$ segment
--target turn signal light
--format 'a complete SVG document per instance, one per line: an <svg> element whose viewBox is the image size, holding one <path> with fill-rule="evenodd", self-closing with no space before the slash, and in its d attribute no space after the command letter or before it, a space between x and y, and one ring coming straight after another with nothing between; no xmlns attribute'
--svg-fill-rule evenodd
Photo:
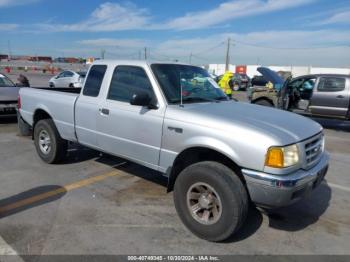
<svg viewBox="0 0 350 262"><path fill-rule="evenodd" d="M284 166L284 156L282 148L275 147L271 147L268 151L266 156L265 165L271 167L279 168L283 168Z"/></svg>

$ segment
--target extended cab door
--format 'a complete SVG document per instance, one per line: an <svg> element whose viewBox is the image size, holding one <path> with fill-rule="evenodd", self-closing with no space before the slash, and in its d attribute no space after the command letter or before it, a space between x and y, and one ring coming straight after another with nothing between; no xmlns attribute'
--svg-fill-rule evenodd
<svg viewBox="0 0 350 262"><path fill-rule="evenodd" d="M161 145L163 119L165 107L161 106L157 109L150 109L146 107L131 105L130 101L135 92L146 92L153 100L152 104L159 104L149 77L150 73L146 73L149 68L129 65L117 65L112 73L110 86L106 93L105 98L101 105L97 120L97 126L98 134L97 136L98 146L106 152L133 160L151 168L157 169L158 165Z"/></svg>
<svg viewBox="0 0 350 262"><path fill-rule="evenodd" d="M106 65L96 64L98 65L92 65L88 73L83 90L82 91L76 102L75 109L75 125L76 133L79 143L98 149L96 132L97 126L97 118L99 115L99 107L98 103L100 99L101 94L100 90L104 80L107 67Z"/></svg>
<svg viewBox="0 0 350 262"><path fill-rule="evenodd" d="M341 76L323 76L318 78L317 87L314 91L312 96L311 101L309 108L312 114L326 116L345 117L347 114L349 106L349 84L349 79Z"/></svg>

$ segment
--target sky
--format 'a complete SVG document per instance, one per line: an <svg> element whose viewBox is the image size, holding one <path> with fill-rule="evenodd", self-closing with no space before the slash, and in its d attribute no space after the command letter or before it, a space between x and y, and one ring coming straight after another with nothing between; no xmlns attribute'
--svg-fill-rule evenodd
<svg viewBox="0 0 350 262"><path fill-rule="evenodd" d="M144 49L147 48L147 58L154 60L178 60L184 62L197 64L224 63L228 41L230 37L230 63L237 64L287 65L350 67L350 0L186 0L141 0L119 1L78 0L74 1L62 0L0 0L0 53L16 55L49 55L55 57L100 57L103 49L106 59L137 59L144 56Z"/></svg>

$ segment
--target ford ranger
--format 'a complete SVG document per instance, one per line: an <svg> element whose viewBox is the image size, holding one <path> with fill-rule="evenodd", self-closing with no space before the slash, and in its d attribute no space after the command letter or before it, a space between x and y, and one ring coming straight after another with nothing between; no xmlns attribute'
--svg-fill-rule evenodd
<svg viewBox="0 0 350 262"><path fill-rule="evenodd" d="M40 158L47 163L57 163L66 156L68 141L72 141L97 150L121 157L158 171L168 177L168 191L174 191L174 203L179 216L185 225L197 236L212 241L222 241L236 232L245 221L250 202L265 208L274 208L288 205L299 200L312 191L321 183L328 169L328 155L324 149L324 137L321 126L310 119L285 111L229 100L204 68L175 63L154 63L143 61L115 61L101 60L95 62L90 68L81 91L77 89L20 89L19 112L23 122L32 128L35 147Z"/></svg>

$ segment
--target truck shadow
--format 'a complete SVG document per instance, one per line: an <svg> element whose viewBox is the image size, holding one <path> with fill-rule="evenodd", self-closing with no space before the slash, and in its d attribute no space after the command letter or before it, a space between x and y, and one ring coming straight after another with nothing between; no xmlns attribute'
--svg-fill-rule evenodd
<svg viewBox="0 0 350 262"><path fill-rule="evenodd" d="M93 150L78 144L72 143L70 143L68 147L66 159L60 163L58 163L58 165L62 165L71 164L82 162L93 159L94 158L99 158L102 154L97 151Z"/></svg>
<svg viewBox="0 0 350 262"><path fill-rule="evenodd" d="M0 125L5 124L12 124L17 123L17 117L15 116L0 116Z"/></svg>
<svg viewBox="0 0 350 262"><path fill-rule="evenodd" d="M0 219L9 216L13 215L32 208L51 202L55 201L59 199L65 195L67 191L64 187L56 185L47 185L43 186L39 186L12 196L4 199L0 200Z"/></svg>
<svg viewBox="0 0 350 262"><path fill-rule="evenodd" d="M241 241L246 239L256 233L261 226L263 221L263 217L261 212L255 207L251 204L246 220L242 226L238 231L238 232L223 242L224 243L233 243Z"/></svg>
<svg viewBox="0 0 350 262"><path fill-rule="evenodd" d="M96 161L103 164L108 165L115 168L116 169L125 172L129 174L146 180L157 184L164 187L164 194L166 194L167 180L168 179L159 172L149 168L140 165L136 163L130 162L121 158L120 158L106 154L102 154L100 157L95 160ZM121 162L125 162L125 164L119 165Z"/></svg>
<svg viewBox="0 0 350 262"><path fill-rule="evenodd" d="M335 129L333 130L341 131L350 132L350 121L348 120L330 119L323 118L319 118L313 117L312 119L317 122L325 128L330 129Z"/></svg>
<svg viewBox="0 0 350 262"><path fill-rule="evenodd" d="M269 227L280 230L293 232L302 230L315 223L319 220L319 219L325 212L329 206L332 195L332 190L325 180L319 187L306 198L301 200L295 204L287 207L281 208L275 210L265 211L265 212L269 219Z"/></svg>
<svg viewBox="0 0 350 262"><path fill-rule="evenodd" d="M151 169L145 167L131 162L125 162L127 163L117 167L114 167L118 170L123 171L129 174L146 180L150 182L158 184L164 188L164 193L155 188L153 191L161 196L161 194L167 195L167 178L160 173ZM260 211L252 205L251 205L248 213L246 222L242 226L239 231L230 238L224 242L226 243L235 242L241 241L253 235L260 227L263 221L263 217ZM111 166L116 166L116 164L120 163L121 159L116 157L104 154L104 155L96 160L97 162L105 164ZM141 184L139 190L146 190L144 189ZM147 184L147 187L152 187L152 184Z"/></svg>

